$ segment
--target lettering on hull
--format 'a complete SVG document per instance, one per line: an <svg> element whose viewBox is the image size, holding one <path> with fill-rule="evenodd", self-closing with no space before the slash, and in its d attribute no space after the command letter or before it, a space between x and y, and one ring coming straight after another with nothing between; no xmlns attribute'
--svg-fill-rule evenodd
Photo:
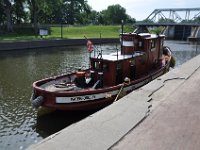
<svg viewBox="0 0 200 150"><path fill-rule="evenodd" d="M72 97L71 96L70 101L74 102L79 101L87 101L92 99L96 99L96 96L94 95L85 95L87 96L82 96Z"/></svg>
<svg viewBox="0 0 200 150"><path fill-rule="evenodd" d="M78 96L68 97L56 97L56 103L61 103L59 104L66 103L74 103L78 102L91 101L100 99L104 99L107 98L108 92L104 93L95 94L87 95ZM116 95L118 90L114 90L116 91L109 92L109 94L110 96L115 95Z"/></svg>
<svg viewBox="0 0 200 150"><path fill-rule="evenodd" d="M119 90L120 89L112 91L97 94L85 95L78 96L68 97L56 97L56 103L62 104L67 103L72 103L83 102L96 100L101 99L111 98L112 96L116 96L118 94ZM147 79L143 81L133 85L128 86L124 88L123 89L124 92L129 92L142 86L149 82L150 79Z"/></svg>

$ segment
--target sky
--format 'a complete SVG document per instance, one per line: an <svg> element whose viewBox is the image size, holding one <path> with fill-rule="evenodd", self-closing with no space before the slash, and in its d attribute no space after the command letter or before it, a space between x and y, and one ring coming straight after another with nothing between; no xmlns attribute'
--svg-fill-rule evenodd
<svg viewBox="0 0 200 150"><path fill-rule="evenodd" d="M137 20L138 21L140 21L146 19L155 9L170 8L200 8L200 0L87 0L89 5L91 6L93 10L100 11L107 9L108 6L118 4L124 8L126 9L126 13Z"/></svg>

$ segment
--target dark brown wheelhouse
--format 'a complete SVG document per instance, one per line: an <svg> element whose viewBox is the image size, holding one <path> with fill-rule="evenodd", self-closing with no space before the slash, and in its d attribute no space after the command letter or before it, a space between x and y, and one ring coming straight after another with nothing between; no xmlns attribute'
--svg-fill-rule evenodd
<svg viewBox="0 0 200 150"><path fill-rule="evenodd" d="M121 54L115 54L108 56L104 56L103 54L102 58L92 58L90 59L91 63L91 68L95 73L95 80L101 79L100 78L100 77L97 73L103 73L103 76L102 74L101 78L103 78L103 85L106 86L114 86L123 83L125 77L127 77L133 80L137 79L141 77L141 75L145 75L149 73L148 72L158 68L161 66L162 51L163 45L164 36L159 36L151 37L150 33L144 34L126 33L128 34L121 34L122 39L123 37L122 49L120 53ZM134 55L137 54L139 55Z"/></svg>

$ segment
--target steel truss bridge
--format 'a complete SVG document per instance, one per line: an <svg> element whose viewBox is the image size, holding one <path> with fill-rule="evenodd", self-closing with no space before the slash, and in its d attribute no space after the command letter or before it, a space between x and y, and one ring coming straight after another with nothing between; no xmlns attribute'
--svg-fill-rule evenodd
<svg viewBox="0 0 200 150"><path fill-rule="evenodd" d="M200 18L200 8L172 8L174 9L171 8L167 9L155 9L145 20L156 22L160 21L158 20L163 20L177 22L190 22L195 21L199 16Z"/></svg>
<svg viewBox="0 0 200 150"><path fill-rule="evenodd" d="M149 27L156 26L161 26L165 27L165 31L164 31L167 35L168 37L176 39L187 39L188 37L195 38L200 38L200 8L167 8L165 9L155 9L145 20L141 21L135 23L136 26L145 26Z"/></svg>

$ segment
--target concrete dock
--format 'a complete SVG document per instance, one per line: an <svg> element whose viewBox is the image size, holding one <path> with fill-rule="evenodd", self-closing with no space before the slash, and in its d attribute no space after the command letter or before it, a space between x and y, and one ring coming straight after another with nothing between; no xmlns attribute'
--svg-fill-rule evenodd
<svg viewBox="0 0 200 150"><path fill-rule="evenodd" d="M199 55L173 70L135 91L109 106L86 118L81 121L70 126L36 144L29 147L28 150L42 150L46 149L51 150L64 150L68 149L73 150L99 150L110 149L117 150L126 149L147 150L151 149L156 150L180 150L189 150L187 149L198 150L200 147L200 98L200 55Z"/></svg>

